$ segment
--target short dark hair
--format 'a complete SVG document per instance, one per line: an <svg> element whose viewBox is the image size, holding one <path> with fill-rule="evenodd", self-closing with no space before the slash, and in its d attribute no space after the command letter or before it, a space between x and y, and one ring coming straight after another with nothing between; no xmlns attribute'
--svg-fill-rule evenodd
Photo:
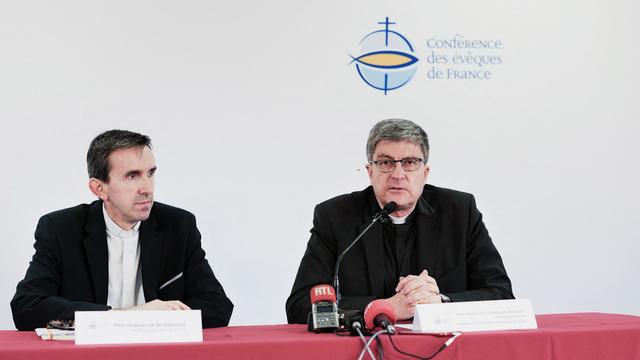
<svg viewBox="0 0 640 360"><path fill-rule="evenodd" d="M100 134L92 140L87 155L87 165L89 178L95 178L108 183L109 177L110 167L108 159L109 155L116 150L133 148L146 146L151 148L151 140L149 136L125 130L110 130Z"/></svg>
<svg viewBox="0 0 640 360"><path fill-rule="evenodd" d="M366 146L366 153L368 161L372 161L376 145L381 141L385 140L398 141L408 141L420 146L424 156L423 162L427 163L429 155L429 142L427 134L420 126L409 120L401 119L387 119L379 122L371 129Z"/></svg>

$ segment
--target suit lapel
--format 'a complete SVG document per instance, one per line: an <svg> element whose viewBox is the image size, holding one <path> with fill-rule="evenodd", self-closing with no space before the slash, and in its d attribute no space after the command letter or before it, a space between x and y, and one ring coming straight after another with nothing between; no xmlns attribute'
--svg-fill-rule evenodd
<svg viewBox="0 0 640 360"><path fill-rule="evenodd" d="M147 302L158 298L157 292L159 285L159 281L162 250L163 244L162 245L163 238L161 233L157 231L157 223L152 212L148 220L142 222L140 228L139 240L141 248L141 268L142 278L145 300Z"/></svg>
<svg viewBox="0 0 640 360"><path fill-rule="evenodd" d="M369 277L371 291L373 295L380 298L384 296L384 255L383 232L382 224L377 221L363 236L360 240L364 248ZM376 212L381 210L380 209L373 192L369 199L367 210L363 219L364 223L358 229L358 233L365 229L371 222Z"/></svg>
<svg viewBox="0 0 640 360"><path fill-rule="evenodd" d="M374 296L379 297L383 297L384 293L384 255L383 234L382 225L379 223L375 223L361 239L365 252L371 290ZM367 223L358 230L361 231L369 224Z"/></svg>
<svg viewBox="0 0 640 360"><path fill-rule="evenodd" d="M436 267L438 242L439 219L435 210L427 201L423 195L418 201L415 222L416 220L416 242L414 250L417 252L417 263L419 272L425 269L428 271L430 276L435 277L439 276L437 265Z"/></svg>
<svg viewBox="0 0 640 360"><path fill-rule="evenodd" d="M83 242L89 268L93 284L94 295L97 303L102 304L107 304L108 278L108 250L106 232L106 227L102 207L102 201L97 201L91 204L85 228L86 233Z"/></svg>

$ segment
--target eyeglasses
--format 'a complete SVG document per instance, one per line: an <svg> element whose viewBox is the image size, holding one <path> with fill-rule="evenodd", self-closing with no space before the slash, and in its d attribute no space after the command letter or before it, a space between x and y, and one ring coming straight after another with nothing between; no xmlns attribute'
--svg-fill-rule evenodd
<svg viewBox="0 0 640 360"><path fill-rule="evenodd" d="M406 158L401 160L383 159L379 160L369 161L370 164L374 165L377 170L384 173L388 173L393 171L395 167L396 163L400 163L403 170L406 171L415 171L419 169L421 164L425 161L419 158Z"/></svg>

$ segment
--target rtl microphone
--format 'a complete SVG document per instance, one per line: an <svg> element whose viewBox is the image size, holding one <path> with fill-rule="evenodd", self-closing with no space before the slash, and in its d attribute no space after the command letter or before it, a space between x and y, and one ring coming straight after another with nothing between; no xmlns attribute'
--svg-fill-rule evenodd
<svg viewBox="0 0 640 360"><path fill-rule="evenodd" d="M368 304L364 311L364 318L367 329L383 328L390 334L394 334L395 332L394 324L397 318L395 310L389 301L382 299L377 299Z"/></svg>
<svg viewBox="0 0 640 360"><path fill-rule="evenodd" d="M328 332L335 331L339 326L339 318L334 289L331 285L322 284L316 286L311 289L310 294L312 309L309 320L309 331L320 332Z"/></svg>
<svg viewBox="0 0 640 360"><path fill-rule="evenodd" d="M375 223L381 219L386 219L389 214L394 212L397 208L397 204L393 201L391 201L383 207L383 208L380 212L376 213L372 221L355 239L338 257L336 263L334 271L334 286L336 290L337 298L337 303L339 306L341 295L340 291L339 278L339 268L343 257L356 243Z"/></svg>

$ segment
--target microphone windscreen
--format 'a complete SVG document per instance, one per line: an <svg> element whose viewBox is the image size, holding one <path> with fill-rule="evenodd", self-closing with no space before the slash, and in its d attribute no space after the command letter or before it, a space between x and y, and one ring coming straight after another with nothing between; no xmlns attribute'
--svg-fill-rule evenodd
<svg viewBox="0 0 640 360"><path fill-rule="evenodd" d="M392 213L397 209L397 205L396 202L392 201L390 202L384 206L383 211L384 211L388 214Z"/></svg>
<svg viewBox="0 0 640 360"><path fill-rule="evenodd" d="M311 303L315 304L322 301L336 302L336 295L334 289L331 285L323 284L315 286L311 289L310 293Z"/></svg>
<svg viewBox="0 0 640 360"><path fill-rule="evenodd" d="M372 329L376 327L375 318L380 315L384 315L388 318L391 323L395 323L397 318L395 310L389 301L382 299L372 301L365 309L364 312L364 317L365 323L367 328Z"/></svg>

